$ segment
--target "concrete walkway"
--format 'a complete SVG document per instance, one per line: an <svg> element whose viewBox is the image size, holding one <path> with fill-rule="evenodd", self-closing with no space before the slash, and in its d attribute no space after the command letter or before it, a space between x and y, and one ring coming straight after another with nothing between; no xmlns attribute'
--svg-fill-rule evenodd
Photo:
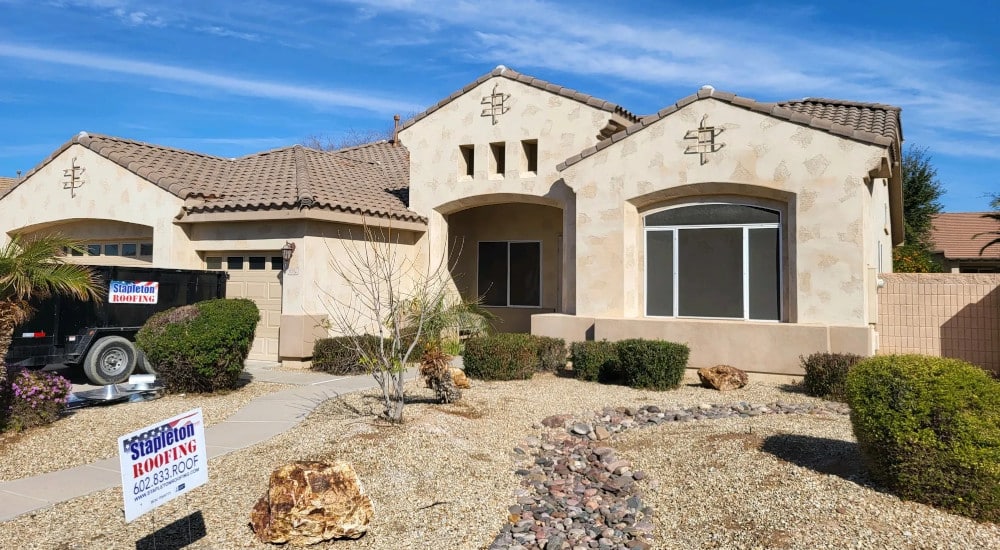
<svg viewBox="0 0 1000 550"><path fill-rule="evenodd" d="M294 388L265 395L253 400L224 421L206 428L207 455L209 459L252 446L269 439L295 426L323 401L345 394L375 387L376 383L370 375L336 377L310 371L277 370L276 364L248 361L246 367L253 380L294 385ZM0 521L5 521L42 508L101 490L121 486L119 458L116 456L89 464L47 474L0 483ZM416 369L409 369L404 377L408 380L416 377ZM107 434L116 439L120 434Z"/></svg>

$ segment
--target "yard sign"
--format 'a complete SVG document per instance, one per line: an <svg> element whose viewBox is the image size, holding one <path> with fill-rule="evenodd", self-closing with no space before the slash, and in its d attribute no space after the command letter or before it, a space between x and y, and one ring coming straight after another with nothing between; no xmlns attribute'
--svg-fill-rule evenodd
<svg viewBox="0 0 1000 550"><path fill-rule="evenodd" d="M130 522L141 515L207 482L207 459L202 410L197 408L159 423L154 424L120 437L118 441L126 522Z"/></svg>

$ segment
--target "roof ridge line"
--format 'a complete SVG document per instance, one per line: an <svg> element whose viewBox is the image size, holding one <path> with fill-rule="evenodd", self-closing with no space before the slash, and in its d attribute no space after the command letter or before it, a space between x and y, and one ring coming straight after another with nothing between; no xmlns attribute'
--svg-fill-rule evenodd
<svg viewBox="0 0 1000 550"><path fill-rule="evenodd" d="M294 157L294 179L296 187L297 201L300 207L309 207L313 205L315 201L315 195L312 191L311 184L309 177L307 162L304 149L301 145L295 145L292 149Z"/></svg>
<svg viewBox="0 0 1000 550"><path fill-rule="evenodd" d="M901 107L889 104L874 102L866 102L850 100L828 98L816 97L808 97L800 99L795 99L775 102L776 105L799 103L817 103L835 105L863 107L877 109L889 110L901 112Z"/></svg>
<svg viewBox="0 0 1000 550"><path fill-rule="evenodd" d="M71 138L70 142L84 145L90 148L89 145L85 145L82 140L88 138L92 139L96 138L123 142L164 150L217 160L226 161L234 160L228 158L212 155L191 150L168 146L105 134L82 131Z"/></svg>

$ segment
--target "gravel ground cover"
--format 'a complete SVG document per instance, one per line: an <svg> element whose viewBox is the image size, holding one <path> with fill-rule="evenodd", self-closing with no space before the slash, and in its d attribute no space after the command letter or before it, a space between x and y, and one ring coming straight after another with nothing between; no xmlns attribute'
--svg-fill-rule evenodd
<svg viewBox="0 0 1000 550"><path fill-rule="evenodd" d="M292 387L287 385L261 382L251 382L236 391L213 396L191 395L169 395L150 401L117 404L78 409L53 424L20 434L0 434L0 481L9 481L78 466L106 458L118 456L116 447L117 437L158 421L198 407L202 407L206 426L223 421L254 398Z"/></svg>
<svg viewBox="0 0 1000 550"><path fill-rule="evenodd" d="M265 490L270 470L287 461L301 459L347 460L355 467L374 503L375 515L368 534L359 540L325 543L315 548L372 549L472 549L489 547L510 519L510 510L524 490L515 469L525 456L513 450L528 438L566 429L542 427L541 419L566 413L586 422L607 407L652 405L687 408L716 403L821 403L789 388L788 379L752 379L748 387L724 394L695 386L691 375L681 389L669 392L640 391L541 375L529 381L484 383L475 381L462 402L447 406L433 404L433 392L411 382L404 426L386 426L373 417L380 405L374 392L354 394L324 403L296 428L257 446L211 460L208 484L126 525L121 516L121 489L109 489L0 524L0 548L153 548L153 532L157 548L270 548L256 540L248 526L249 510ZM1000 548L1000 526L980 523L886 495L866 482L846 415L774 414L670 423L620 432L604 442L646 475L634 484L645 506L653 508L653 548Z"/></svg>

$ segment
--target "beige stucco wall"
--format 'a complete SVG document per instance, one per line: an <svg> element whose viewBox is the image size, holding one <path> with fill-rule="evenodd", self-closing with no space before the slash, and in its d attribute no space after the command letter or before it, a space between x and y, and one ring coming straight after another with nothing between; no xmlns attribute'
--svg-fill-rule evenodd
<svg viewBox="0 0 1000 550"><path fill-rule="evenodd" d="M635 318L644 315L642 214L669 204L749 195L787 205L785 214L786 321L808 324L863 326L871 322L865 296L873 294L874 277L865 282L874 257L866 253L865 240L871 241L866 178L880 163L886 149L839 138L818 130L782 121L709 98L688 105L649 127L564 170L565 181L577 193L577 313L592 317ZM697 154L684 154L691 142L683 137L707 115L706 123L724 129L715 142L725 144L701 165Z"/></svg>
<svg viewBox="0 0 1000 550"><path fill-rule="evenodd" d="M74 144L36 172L29 176L0 200L0 239L7 240L12 232L57 229L68 221L75 222L66 229L82 230L81 238L106 230L109 221L123 222L151 228L154 245L153 265L186 268L200 268L200 260L189 244L183 229L172 222L182 207L182 200L82 146ZM77 166L84 168L81 185L72 192L64 187L64 170L69 169L75 157ZM96 220L88 229L83 220Z"/></svg>
<svg viewBox="0 0 1000 550"><path fill-rule="evenodd" d="M564 242L561 271L566 275L560 303L565 311L573 311L576 294L573 286L576 264L574 259L576 240L573 236L575 215L573 209L575 202L572 191L562 184L556 166L565 159L594 144L601 129L605 127L613 115L573 100L501 77L493 77L400 132L399 138L410 151L410 208L429 219L427 243L432 255L439 254L449 245L450 237L446 216L470 207L506 202L531 202L564 208L567 213L563 221ZM496 125L489 117L481 116L485 107L482 103L483 98L492 94L496 84L496 92L510 94L506 104L509 110L498 116ZM536 173L522 172L521 140L537 140L538 164ZM490 174L490 143L506 143L506 170L502 177ZM475 170L473 178L460 174L460 145L473 145L475 149Z"/></svg>

